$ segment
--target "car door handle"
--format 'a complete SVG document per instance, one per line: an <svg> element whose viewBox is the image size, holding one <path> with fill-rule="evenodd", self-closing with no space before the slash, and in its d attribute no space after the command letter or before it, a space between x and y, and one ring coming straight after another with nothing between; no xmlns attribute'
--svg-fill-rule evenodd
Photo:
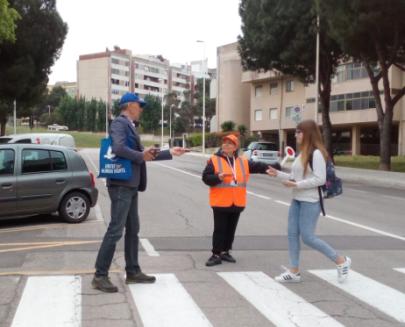
<svg viewBox="0 0 405 327"><path fill-rule="evenodd" d="M66 182L66 180L64 179L56 179L56 184L62 184Z"/></svg>
<svg viewBox="0 0 405 327"><path fill-rule="evenodd" d="M2 189L6 189L4 190L10 189L14 186L13 185L12 183L4 183L2 184L1 185Z"/></svg>

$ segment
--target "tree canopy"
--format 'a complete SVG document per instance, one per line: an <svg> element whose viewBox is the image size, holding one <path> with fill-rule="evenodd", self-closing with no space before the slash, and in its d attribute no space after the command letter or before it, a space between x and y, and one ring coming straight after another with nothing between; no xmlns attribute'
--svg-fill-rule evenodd
<svg viewBox="0 0 405 327"><path fill-rule="evenodd" d="M20 16L15 9L9 7L9 4L7 0L0 0L0 45L4 41L15 42L15 35L16 23Z"/></svg>

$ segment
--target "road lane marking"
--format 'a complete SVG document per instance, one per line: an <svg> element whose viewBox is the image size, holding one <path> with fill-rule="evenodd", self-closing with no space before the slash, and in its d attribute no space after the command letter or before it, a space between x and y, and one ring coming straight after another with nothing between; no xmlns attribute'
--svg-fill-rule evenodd
<svg viewBox="0 0 405 327"><path fill-rule="evenodd" d="M93 274L95 273L95 269L69 269L71 270L66 270L54 271L56 270L48 271L45 270L41 271L16 271L2 272L1 271L0 276L44 276L51 275L49 276L62 275L82 275ZM108 273L121 273L124 271L122 270L114 269L110 269Z"/></svg>
<svg viewBox="0 0 405 327"><path fill-rule="evenodd" d="M90 221L83 222L79 224L69 224L63 223L65 224L51 224L32 226L22 227L8 228L4 229L0 229L0 234L5 233L18 232L33 231L43 229L53 229L65 227L81 227L84 225L99 223L100 223L100 221L94 220L88 220Z"/></svg>
<svg viewBox="0 0 405 327"><path fill-rule="evenodd" d="M144 327L175 327L182 326L205 327L212 326L204 314L194 301L190 295L178 280L174 274L156 274L157 281L153 284L130 284L129 288L136 305Z"/></svg>
<svg viewBox="0 0 405 327"><path fill-rule="evenodd" d="M221 272L217 274L222 278L249 302L270 321L277 326L293 327L302 326L314 327L315 326L342 327L343 325L287 288L274 280L262 272Z"/></svg>
<svg viewBox="0 0 405 327"><path fill-rule="evenodd" d="M393 268L394 270L405 274L405 268Z"/></svg>
<svg viewBox="0 0 405 327"><path fill-rule="evenodd" d="M86 151L83 151L88 160L96 173L98 176L99 172L98 167L95 165L93 161L89 155Z"/></svg>
<svg viewBox="0 0 405 327"><path fill-rule="evenodd" d="M98 205L100 204L96 204L94 208L96 217L95 221L103 221L104 223L104 219L101 209L102 208Z"/></svg>
<svg viewBox="0 0 405 327"><path fill-rule="evenodd" d="M389 237L403 241L405 241L405 237L391 233L380 230L376 228L371 227L340 218L329 215L326 215L325 218L349 225L366 230L385 236Z"/></svg>
<svg viewBox="0 0 405 327"><path fill-rule="evenodd" d="M11 327L23 327L30 326L53 327L58 326L81 327L81 278L78 276L50 276L48 277L29 277L20 302L13 320Z"/></svg>
<svg viewBox="0 0 405 327"><path fill-rule="evenodd" d="M309 272L322 279L343 291L360 300L401 322L405 322L405 294L397 290L376 281L352 270L350 271L348 279L343 283L338 283L336 270L309 270Z"/></svg>
<svg viewBox="0 0 405 327"><path fill-rule="evenodd" d="M273 201L279 204L285 205L286 206L290 206L290 203L285 202L283 201L277 200Z"/></svg>
<svg viewBox="0 0 405 327"><path fill-rule="evenodd" d="M0 253L4 253L17 252L35 250L40 249L53 248L66 246L70 246L81 245L90 244L101 243L101 241L73 241L69 242L55 242L48 244L42 244L27 246L8 249L4 249L0 250Z"/></svg>
<svg viewBox="0 0 405 327"><path fill-rule="evenodd" d="M147 254L147 255L152 256L160 256L160 254L156 251L155 250L153 246L148 239L142 238L141 237L140 242L141 244Z"/></svg>
<svg viewBox="0 0 405 327"><path fill-rule="evenodd" d="M247 193L253 196L266 200L271 200L271 198L267 196L262 195L249 191L247 191Z"/></svg>
<svg viewBox="0 0 405 327"><path fill-rule="evenodd" d="M325 218L332 220L355 227L373 232L374 233L389 237L403 241L405 241L405 237L391 233L361 224L356 223L348 220L336 217L330 215L326 215ZM154 163L154 164L188 175L195 177L201 178L202 177L185 171L183 171L183 170L166 165L158 163ZM276 203L286 206L290 206L290 203L278 200L272 200ZM264 199L266 198L266 196L251 192L250 194L259 198Z"/></svg>

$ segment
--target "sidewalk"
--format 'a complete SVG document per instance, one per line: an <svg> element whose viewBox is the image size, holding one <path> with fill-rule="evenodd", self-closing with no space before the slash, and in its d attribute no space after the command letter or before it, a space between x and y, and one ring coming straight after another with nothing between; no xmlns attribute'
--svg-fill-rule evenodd
<svg viewBox="0 0 405 327"><path fill-rule="evenodd" d="M405 190L405 173L391 172L374 170L343 167L336 167L336 175L344 181L349 182L366 184L372 186L394 188L402 190ZM208 154L204 154L196 152L192 152L188 155L191 155L209 158L212 155ZM291 166L291 161L284 166L288 171Z"/></svg>

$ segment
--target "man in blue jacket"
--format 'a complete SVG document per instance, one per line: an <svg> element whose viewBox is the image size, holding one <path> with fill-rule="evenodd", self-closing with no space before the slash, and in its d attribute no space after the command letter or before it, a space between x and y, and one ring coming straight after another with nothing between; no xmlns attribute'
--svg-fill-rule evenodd
<svg viewBox="0 0 405 327"><path fill-rule="evenodd" d="M183 154L188 150L179 147L175 147L169 150L163 151L153 148L144 149L142 145L134 123L139 120L146 102L135 93L125 93L119 102L121 113L110 125L110 135L112 139L112 151L116 156L132 160L132 177L128 180L107 179L107 185L111 203L111 220L99 250L95 265L96 271L92 283L93 288L106 292L117 292L118 288L110 281L108 275L117 243L121 237L125 227L125 239L126 283L154 283L157 278L144 274L141 270L138 260L139 227L138 204L138 191L146 190L146 161L157 160L172 160L172 155L179 156Z"/></svg>

